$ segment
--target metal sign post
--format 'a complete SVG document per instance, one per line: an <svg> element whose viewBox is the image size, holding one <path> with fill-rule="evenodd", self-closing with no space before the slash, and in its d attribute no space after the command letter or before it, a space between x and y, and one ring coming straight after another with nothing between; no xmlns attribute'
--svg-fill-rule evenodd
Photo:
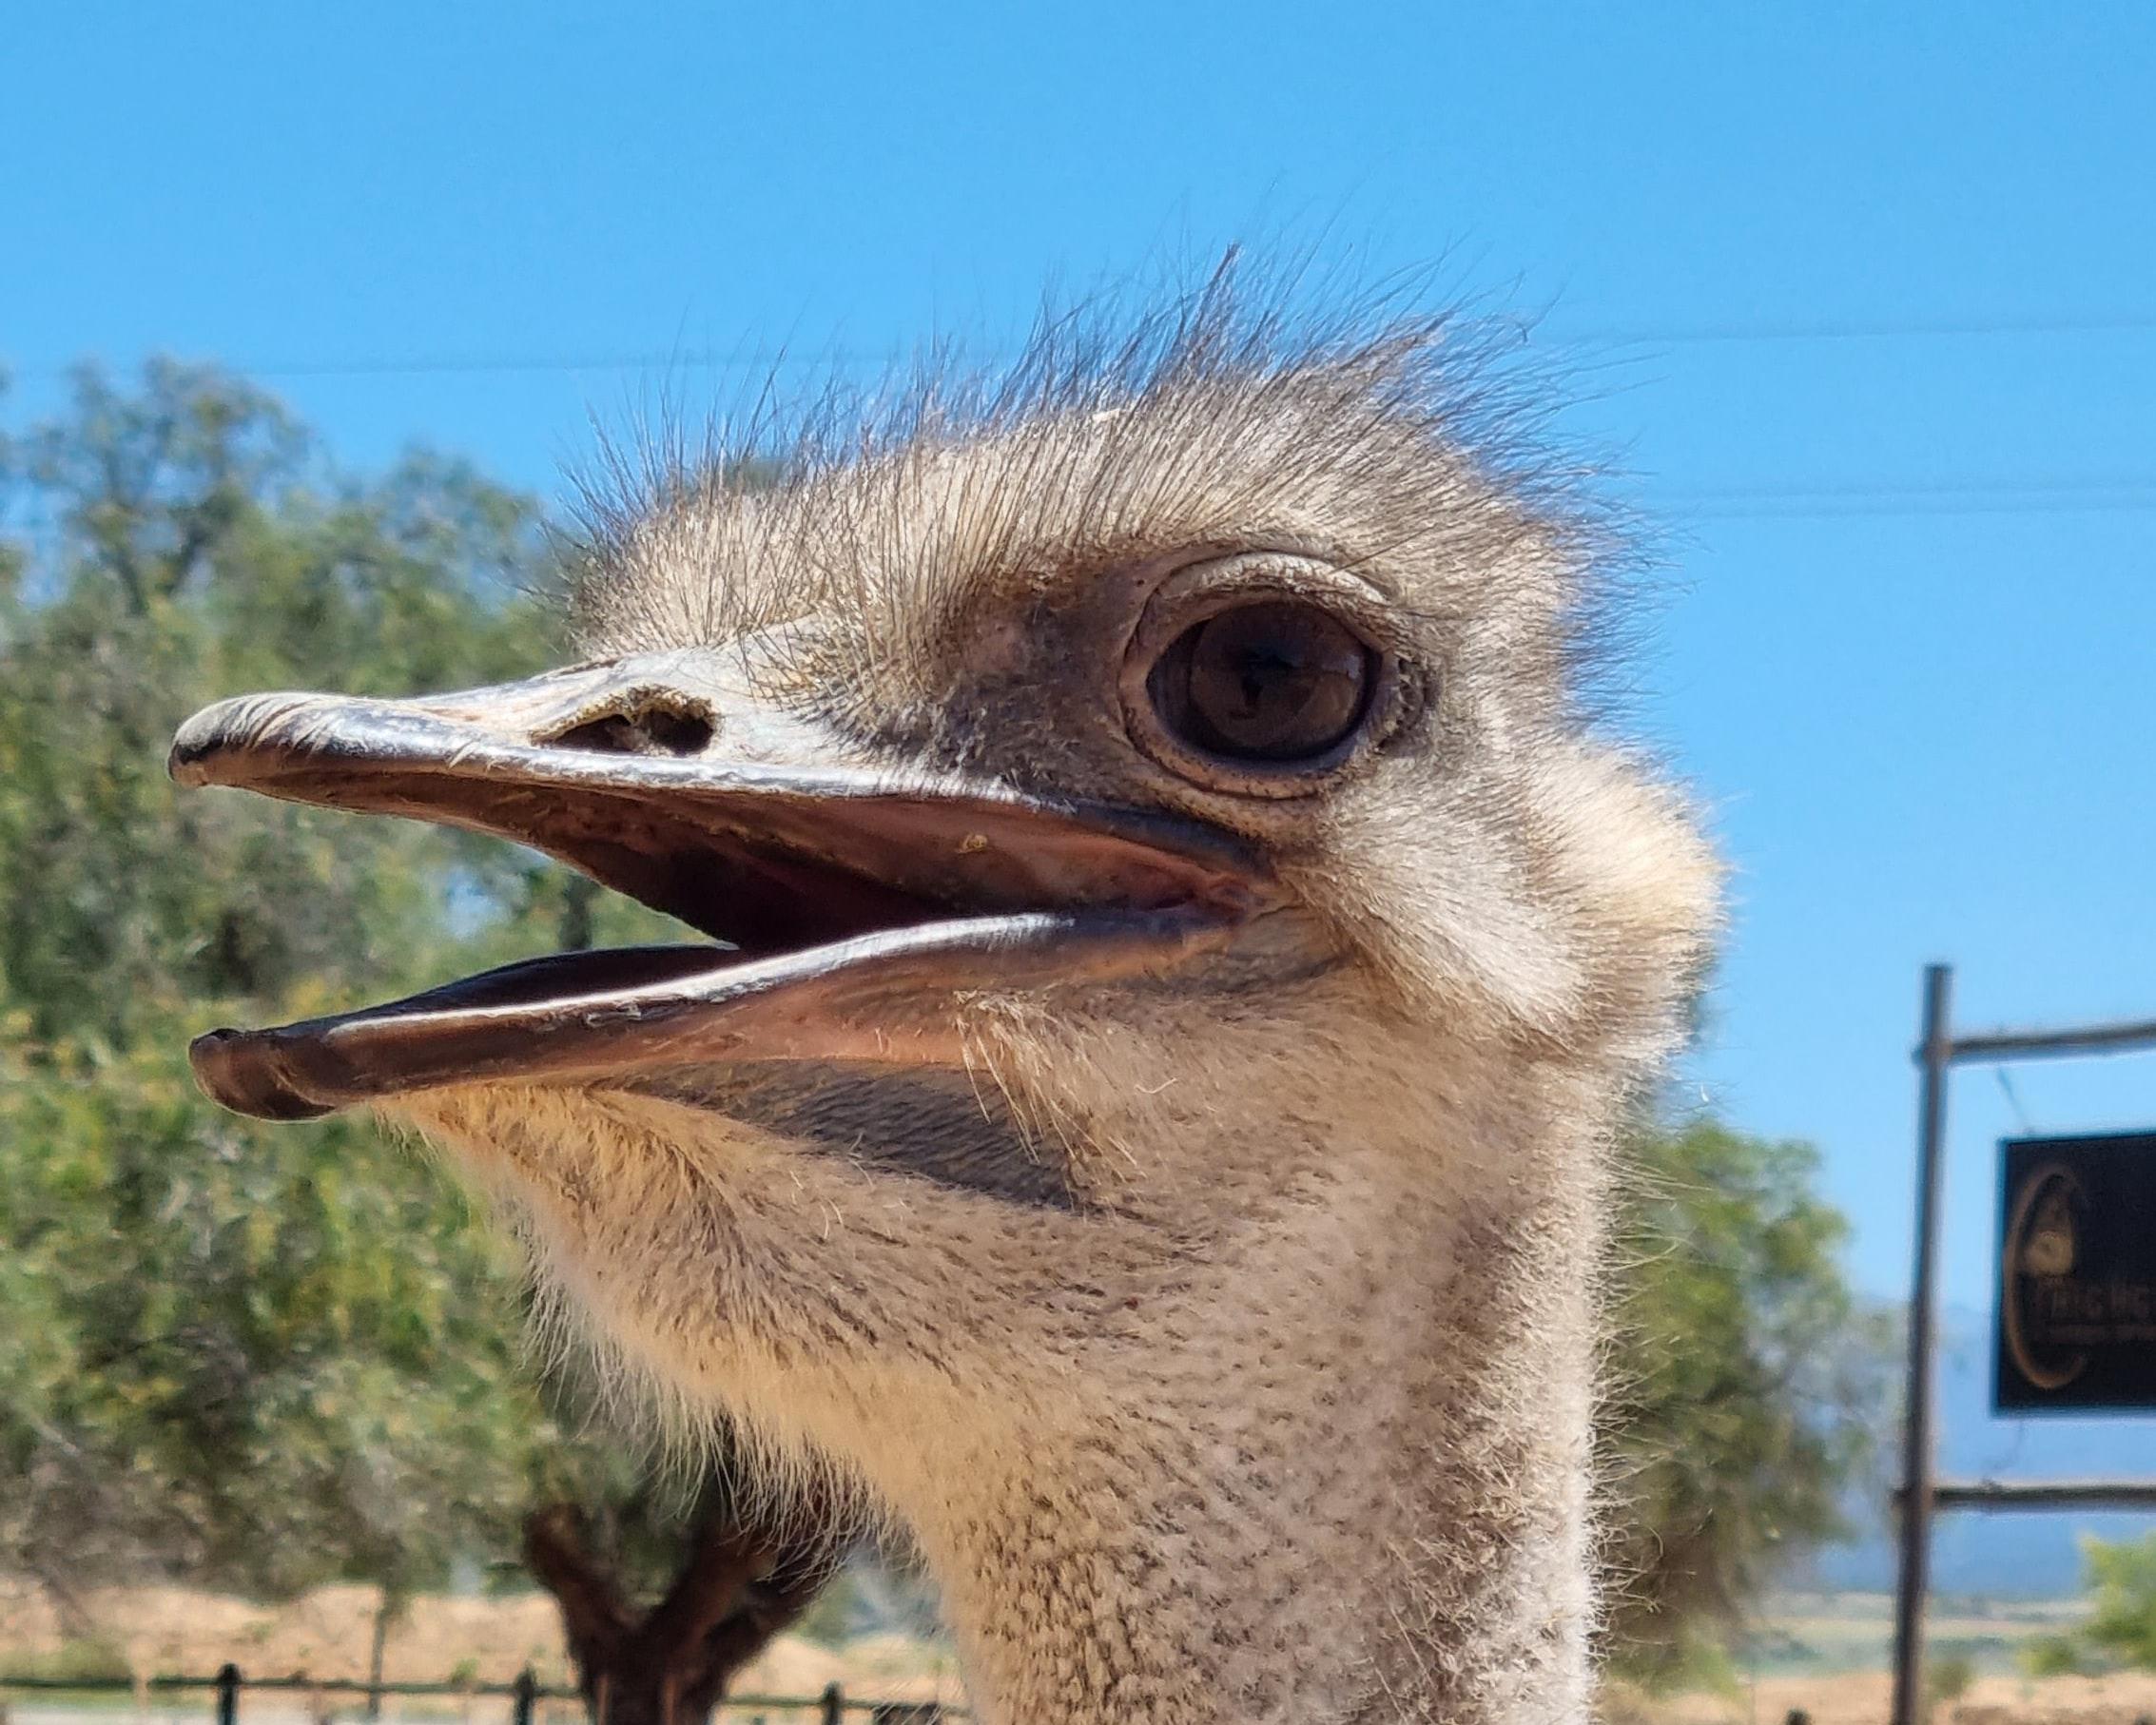
<svg viewBox="0 0 2156 1725"><path fill-rule="evenodd" d="M1952 967L1933 963L1925 972L1921 1038L1917 1054L1920 1064L1917 1185L1913 1292L1911 1306L1894 1632L1894 1684L1891 1725L1916 1725L1921 1676L1923 1606L1928 1585L1931 1521L1934 1507L1933 1415L1936 1238L1949 1060Z"/></svg>
<svg viewBox="0 0 2156 1725"><path fill-rule="evenodd" d="M1955 1037L1951 1029L1952 968L1935 963L1925 970L1921 1038L1915 1055L1920 1067L1916 1211L1901 1485L1896 1494L1901 1512L1894 1630L1892 1725L1919 1725L1923 1715L1922 1669L1923 1615L1928 1583L1931 1523L1935 1509L1950 1508L2156 1507L2156 1481L1941 1482L1934 1478L1935 1249L1942 1178L1948 1076L1954 1065L2156 1049L2156 1019L2097 1025L2056 1031L2004 1032Z"/></svg>

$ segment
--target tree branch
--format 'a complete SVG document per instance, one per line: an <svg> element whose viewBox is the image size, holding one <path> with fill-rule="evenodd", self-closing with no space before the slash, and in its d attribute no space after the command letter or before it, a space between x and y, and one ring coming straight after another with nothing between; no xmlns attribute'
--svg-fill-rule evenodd
<svg viewBox="0 0 2156 1725"><path fill-rule="evenodd" d="M535 1578L554 1595L560 1608L572 1652L580 1670L610 1668L633 1628L633 1620L614 1579L586 1551L578 1531L578 1515L573 1504L557 1503L533 1512L524 1520L524 1560Z"/></svg>
<svg viewBox="0 0 2156 1725"><path fill-rule="evenodd" d="M765 1528L736 1523L729 1519L712 1515L700 1523L692 1537L690 1557L658 1604L648 1614L639 1637L662 1661L670 1664L700 1641L739 1607L751 1585L770 1570L779 1554L774 1538Z"/></svg>

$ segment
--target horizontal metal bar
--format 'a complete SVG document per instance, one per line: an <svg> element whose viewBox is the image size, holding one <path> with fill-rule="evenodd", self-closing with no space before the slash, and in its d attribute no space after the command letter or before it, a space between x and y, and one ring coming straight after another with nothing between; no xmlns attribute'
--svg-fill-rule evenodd
<svg viewBox="0 0 2156 1725"><path fill-rule="evenodd" d="M2123 1508L2156 1508L2156 1479L2145 1478L2130 1480L1982 1481L1938 1482L1932 1489L1933 1505L1939 1508L1965 1507L1984 1509ZM1907 1486L1895 1488L1892 1495L1896 1503L1907 1498Z"/></svg>
<svg viewBox="0 0 2156 1725"><path fill-rule="evenodd" d="M517 1685L495 1682L385 1681L376 1685L361 1677L319 1679L299 1675L255 1678L242 1677L236 1687L243 1691L316 1691L344 1694L380 1693L386 1696L515 1697ZM0 1677L0 1691L102 1693L126 1694L134 1690L133 1678L22 1677ZM718 1705L724 1709L809 1710L822 1706L823 1694L791 1696L744 1693L725 1696ZM222 1685L217 1677L152 1676L143 1680L146 1688L164 1692L218 1690ZM581 1698L577 1689L538 1685L531 1691L535 1699L573 1700ZM841 1703L847 1712L872 1712L894 1703L872 1698L845 1696ZM944 1717L957 1722L969 1716L963 1707L945 1703Z"/></svg>
<svg viewBox="0 0 2156 1725"><path fill-rule="evenodd" d="M301 1674L275 1677L241 1677L237 1686L243 1690L359 1693L426 1696L513 1696L518 1692L515 1683L428 1681L412 1680L374 1683L364 1677L317 1678ZM150 1688L194 1689L218 1687L218 1678L167 1677L154 1677L146 1680ZM575 1698L579 1693L574 1690L535 1686L532 1692L535 1698Z"/></svg>
<svg viewBox="0 0 2156 1725"><path fill-rule="evenodd" d="M375 1684L362 1677L320 1679L300 1676L242 1678L236 1687L243 1690L349 1693L361 1694L377 1691L388 1696L512 1697L517 1693L516 1685L495 1682L399 1681ZM23 1677L0 1677L0 1690L18 1690L126 1693L134 1689L134 1678ZM222 1686L216 1677L151 1676L142 1680L146 1688L160 1692L214 1691ZM579 1699L577 1689L541 1686L533 1689L535 1699ZM796 1704L809 1705L815 1697L795 1698Z"/></svg>
<svg viewBox="0 0 2156 1725"><path fill-rule="evenodd" d="M2125 1052L2140 1047L2156 1048L2156 1018L2083 1026L2049 1031L2003 1031L1950 1037L1946 1056L1952 1063L1983 1062L2020 1057L2052 1057Z"/></svg>

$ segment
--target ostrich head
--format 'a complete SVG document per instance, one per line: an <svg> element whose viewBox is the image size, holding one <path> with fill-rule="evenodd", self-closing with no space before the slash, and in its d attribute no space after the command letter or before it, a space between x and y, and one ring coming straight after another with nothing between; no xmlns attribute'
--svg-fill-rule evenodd
<svg viewBox="0 0 2156 1725"><path fill-rule="evenodd" d="M1623 1090L1666 1043L1710 917L1712 870L1679 801L1584 723L1573 684L1591 573L1586 539L1518 465L1475 441L1435 323L1307 339L1207 303L1112 354L1067 360L1052 339L995 392L921 397L864 435L812 444L775 483L744 486L717 460L598 513L576 606L588 657L527 683L414 702L278 694L224 702L187 723L172 752L182 781L478 828L536 847L723 941L544 958L338 1018L203 1037L196 1070L228 1106L282 1119L363 1103L418 1125L516 1212L543 1272L623 1360L680 1399L847 1476L910 1528L944 1587L982 1709L1002 1721L1561 1717L1583 1704L1592 1312L1602 1140Z"/></svg>

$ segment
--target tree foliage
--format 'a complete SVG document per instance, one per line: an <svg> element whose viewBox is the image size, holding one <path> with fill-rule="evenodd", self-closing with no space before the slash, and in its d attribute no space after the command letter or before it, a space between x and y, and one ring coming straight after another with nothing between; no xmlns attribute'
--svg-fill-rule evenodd
<svg viewBox="0 0 2156 1725"><path fill-rule="evenodd" d="M1628 1146L1604 1441L1613 1501L1607 1552L1613 1585L1609 1640L1619 1667L1653 1684L1713 1674L1727 1632L1781 1566L1839 1531L1842 1490L1865 1457L1881 1401L1886 1342L1876 1315L1860 1310L1838 1268L1847 1221L1816 1194L1816 1153L1807 1144L1748 1136L1707 1119L1637 1133Z"/></svg>
<svg viewBox="0 0 2156 1725"><path fill-rule="evenodd" d="M2086 1536L2082 1542L2089 1612L2084 1620L2068 1632L2040 1638L2028 1648L2025 1660L2035 1674L2099 1671L2123 1667L2156 1671L2156 1531L2132 1541L2109 1541Z"/></svg>
<svg viewBox="0 0 2156 1725"><path fill-rule="evenodd" d="M20 1343L0 1350L0 1564L40 1575L61 1595L116 1574L184 1573L204 1583L275 1595L335 1577L376 1580L397 1595L441 1579L456 1557L510 1543L535 1468L571 1466L519 1349L518 1278L491 1233L470 1225L462 1199L364 1121L339 1118L300 1132L262 1127L218 1111L196 1094L183 1054L187 1033L217 1021L271 1021L418 987L497 955L550 946L565 888L555 871L506 847L398 823L356 822L226 795L177 797L162 765L174 726L208 698L262 687L325 686L394 694L536 669L548 642L519 587L543 573L546 547L534 505L454 464L416 455L373 483L335 475L274 402L215 373L157 364L131 394L84 373L66 416L0 448L12 536L0 619L0 1332Z"/></svg>

